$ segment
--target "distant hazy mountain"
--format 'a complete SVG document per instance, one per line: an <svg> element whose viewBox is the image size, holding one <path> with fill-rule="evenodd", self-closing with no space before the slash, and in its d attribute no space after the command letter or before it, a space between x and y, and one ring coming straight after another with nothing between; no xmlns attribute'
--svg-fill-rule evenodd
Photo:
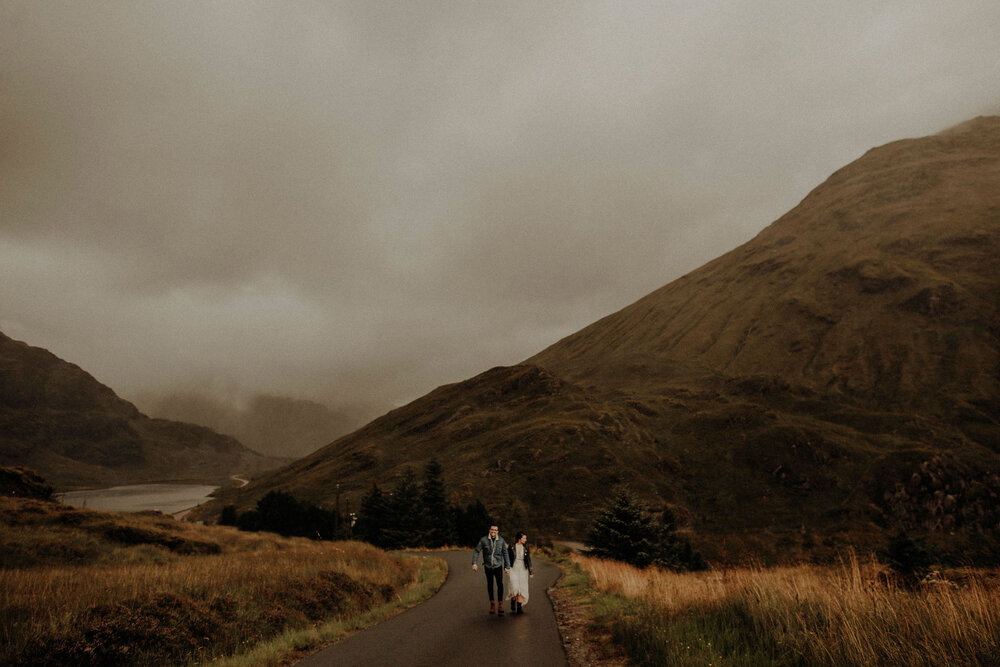
<svg viewBox="0 0 1000 667"><path fill-rule="evenodd" d="M147 417L79 367L62 360L46 350L13 340L0 332L0 465L26 466L39 472L45 479L61 487L119 484L175 480L201 480L220 483L233 473L255 473L279 464L244 447L235 439L195 425Z"/></svg>
<svg viewBox="0 0 1000 667"><path fill-rule="evenodd" d="M876 545L887 530L903 527L927 531L959 543L965 536L996 533L1000 515L1000 291L1000 118L979 118L936 136L895 142L873 150L832 175L797 206L749 242L539 353L520 366L493 369L462 383L442 387L225 499L246 506L269 488L280 487L318 502L332 497L335 483L355 498L375 481L391 484L405 466L439 458L459 498L480 497L502 515L514 516L524 504L536 532L581 536L611 488L624 481L656 505L672 505L701 548L718 557L750 550L775 556L828 554L846 543Z"/></svg>
<svg viewBox="0 0 1000 667"><path fill-rule="evenodd" d="M233 407L196 392L182 392L148 400L143 403L151 414L164 418L201 424L236 438L242 443L256 451L269 456L289 458L298 458L311 453L335 439L356 429L363 422L349 415L312 401L269 395L257 395L244 407Z"/></svg>

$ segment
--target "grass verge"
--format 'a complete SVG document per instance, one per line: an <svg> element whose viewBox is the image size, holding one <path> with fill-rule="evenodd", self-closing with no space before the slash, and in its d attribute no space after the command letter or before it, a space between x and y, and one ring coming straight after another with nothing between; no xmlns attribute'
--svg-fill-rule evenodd
<svg viewBox="0 0 1000 667"><path fill-rule="evenodd" d="M247 652L213 661L212 667L259 667L289 664L353 633L381 622L425 600L436 592L444 582L447 574L447 565L442 559L426 556L404 556L408 558L415 558L421 561L418 580L389 601L366 612L355 616L333 620L317 626L300 629L289 630L271 640L260 643Z"/></svg>
<svg viewBox="0 0 1000 667"><path fill-rule="evenodd" d="M596 619L604 616L603 608L608 600L607 596L601 595L591 585L590 578L579 562L570 557L564 548L545 550L546 555L561 568L562 575L548 593L554 609L563 645L570 667L592 667L596 665L617 666L626 664L623 650L614 642L606 624L599 623Z"/></svg>
<svg viewBox="0 0 1000 667"><path fill-rule="evenodd" d="M744 568L696 573L674 573L652 569L640 570L621 563L571 555L565 585L588 611L595 634L608 633L628 654L632 665L969 665L1000 664L1000 574L995 570L953 570L914 590L888 585L878 562L859 563L853 556L836 566L803 565L771 568Z"/></svg>

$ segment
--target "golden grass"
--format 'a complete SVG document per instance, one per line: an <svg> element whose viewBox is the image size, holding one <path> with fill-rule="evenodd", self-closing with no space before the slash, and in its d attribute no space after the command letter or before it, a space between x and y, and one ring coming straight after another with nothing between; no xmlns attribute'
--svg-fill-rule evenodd
<svg viewBox="0 0 1000 667"><path fill-rule="evenodd" d="M55 606L38 606L35 615L50 622L67 613L75 613L95 606L143 596L152 591L166 591L200 598L214 591L238 599L262 595L296 581L311 579L325 573L338 572L377 586L397 585L412 575L392 559L362 543L311 543L303 539L301 543L278 550L270 549L251 554L240 552L209 556L188 557L164 563L149 562L116 566L54 567L0 571L0 599L5 607L35 606L38 601L54 602L59 598Z"/></svg>
<svg viewBox="0 0 1000 667"><path fill-rule="evenodd" d="M245 652L219 659L211 663L212 667L266 667L289 664L289 661L317 650L354 632L382 621L423 601L439 589L447 576L447 565L443 559L423 556L419 582L406 588L386 603L361 614L343 616L334 620L314 626L288 630L273 639L261 642Z"/></svg>
<svg viewBox="0 0 1000 667"><path fill-rule="evenodd" d="M241 664L273 664L283 652L302 648L300 640L274 644L274 639L338 623L347 629L392 613L435 591L445 577L429 559L392 555L360 542L321 542L182 523L161 515L104 513L70 508L57 504L0 499L0 555L6 565L0 566L0 664L187 664L240 654L262 646L265 659ZM309 641L330 637L329 629Z"/></svg>
<svg viewBox="0 0 1000 667"><path fill-rule="evenodd" d="M996 664L1000 656L1000 585L995 571L961 571L912 591L885 583L883 568L876 561L862 563L852 556L836 567L808 565L768 568L745 568L694 573L675 573L654 569L640 570L621 563L577 556L575 560L589 577L592 588L602 595L622 601L605 605L615 610L605 615L605 621L617 627L616 635L634 651L642 651L638 664L654 664L661 660L674 664L751 664L892 665Z"/></svg>

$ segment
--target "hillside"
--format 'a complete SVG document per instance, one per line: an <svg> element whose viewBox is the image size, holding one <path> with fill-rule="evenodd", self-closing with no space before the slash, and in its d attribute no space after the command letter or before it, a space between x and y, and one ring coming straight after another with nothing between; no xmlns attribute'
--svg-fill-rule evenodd
<svg viewBox="0 0 1000 667"><path fill-rule="evenodd" d="M567 378L607 386L644 388L676 373L673 366L683 360L685 378L703 371L733 377L765 375L836 398L889 409L916 409L949 418L966 414L976 420L995 410L1000 388L997 373L997 302L1000 277L1000 203L997 157L1000 152L1000 118L983 118L936 137L895 142L872 151L834 174L796 207L748 243L553 346L529 360Z"/></svg>
<svg viewBox="0 0 1000 667"><path fill-rule="evenodd" d="M232 473L252 473L277 466L279 461L258 455L233 439L200 426L147 417L79 367L62 360L46 350L13 340L0 332L0 465L31 467L59 487L100 486L157 481L196 480L222 484Z"/></svg>
<svg viewBox="0 0 1000 667"><path fill-rule="evenodd" d="M316 502L331 499L336 483L354 499L374 481L391 484L405 466L438 457L458 500L479 496L504 517L526 511L536 532L580 537L611 487L625 481L655 504L673 506L699 548L716 557L751 551L763 556L825 556L846 544L877 544L886 531L902 527L930 532L955 546L997 528L1000 493L1000 386L1000 317L1000 118L979 118L936 136L895 142L875 149L832 175L794 208L747 243L513 367L493 369L464 382L440 388L239 492L228 492L221 501L247 505L270 488L280 487Z"/></svg>

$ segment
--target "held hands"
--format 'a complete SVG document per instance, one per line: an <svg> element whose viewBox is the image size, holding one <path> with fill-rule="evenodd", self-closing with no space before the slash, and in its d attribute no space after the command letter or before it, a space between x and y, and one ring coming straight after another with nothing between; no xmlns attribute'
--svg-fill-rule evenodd
<svg viewBox="0 0 1000 667"><path fill-rule="evenodd" d="M472 570L475 572L478 571L478 567L477 564L473 564L472 566Z"/></svg>

